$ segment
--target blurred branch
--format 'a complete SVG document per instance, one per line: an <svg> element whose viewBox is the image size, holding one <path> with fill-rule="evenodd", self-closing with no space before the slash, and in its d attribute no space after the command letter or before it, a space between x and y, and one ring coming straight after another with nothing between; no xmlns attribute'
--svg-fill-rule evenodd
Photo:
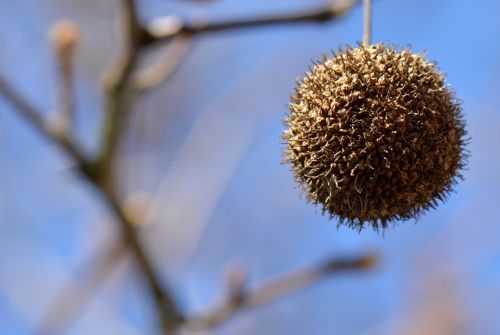
<svg viewBox="0 0 500 335"><path fill-rule="evenodd" d="M19 112L47 137L53 140L63 148L65 152L79 163L80 170L86 178L96 189L114 213L121 228L124 240L131 247L139 266L147 281L158 310L161 323L165 333L170 329L176 326L182 318L172 298L163 288L140 241L135 227L126 217L116 196L109 178L109 164L103 164L92 164L84 157L65 133L46 126L43 117L4 80L0 78L0 89L10 102L14 104ZM128 97L128 81L138 60L139 46L139 31L135 5L132 0L122 0L125 19L124 31L126 38L126 48L114 71L110 71L107 110L108 121L106 127L109 132L105 134L103 143L105 163L111 162L113 158L114 146L122 129L120 121L126 117L127 108L130 104Z"/></svg>
<svg viewBox="0 0 500 335"><path fill-rule="evenodd" d="M73 67L75 51L79 38L79 28L77 24L71 20L63 19L56 22L50 30L50 38L55 52L57 63L58 99L57 112L55 122L62 132L66 134L70 132L72 125L74 110L74 89L73 76L74 72Z"/></svg>
<svg viewBox="0 0 500 335"><path fill-rule="evenodd" d="M145 47L144 40L145 32L140 24L135 0L121 0L121 5L123 17L123 30L124 48L118 60L108 73L105 84L106 98L105 118L102 132L100 151L94 165L99 173L97 182L105 199L118 217L122 230L127 241L135 255L140 267L148 282L160 319L163 332L168 333L183 319L173 298L163 287L139 239L137 229L124 213L119 200L116 197L116 173L111 172L116 170L113 165L116 161L116 156L120 141L127 128L127 123L136 91L131 86L132 75L138 64L141 51Z"/></svg>
<svg viewBox="0 0 500 335"><path fill-rule="evenodd" d="M85 156L77 144L72 139L68 137L54 125L51 124L45 121L43 114L34 107L0 75L0 94L14 107L13 111L17 112L22 117L29 123L42 135L48 139L53 141L71 158L76 162L80 169L87 174L92 175L92 172Z"/></svg>
<svg viewBox="0 0 500 335"><path fill-rule="evenodd" d="M240 19L218 22L210 22L206 20L183 22L179 19L172 17L154 20L147 30L148 34L145 43L152 44L170 39L180 34L184 34L197 35L211 32L228 31L246 28L259 27L288 24L315 23L320 23L329 21L340 18L350 10L359 0L343 0L342 1L324 5L320 8L296 12L244 19Z"/></svg>
<svg viewBox="0 0 500 335"><path fill-rule="evenodd" d="M105 117L101 139L100 151L95 163L101 174L101 179L106 181L108 187L112 187L113 181L111 173L112 167L122 133L126 126L129 113L133 103L134 93L130 86L130 79L139 61L139 56L143 47L146 34L139 22L135 0L121 0L123 20L123 38L124 48L117 62L110 68L105 79L104 89L106 93Z"/></svg>
<svg viewBox="0 0 500 335"><path fill-rule="evenodd" d="M178 325L184 319L178 308L171 294L163 287L159 278L155 272L150 260L139 238L138 230L135 223L129 220L122 208L120 203L115 197L113 193L109 193L104 187L103 198L113 210L119 219L118 221L120 224L125 238L134 254L140 268L147 281L150 290L156 306L164 333L168 333Z"/></svg>
<svg viewBox="0 0 500 335"><path fill-rule="evenodd" d="M120 0L123 12L124 18L124 35L127 39L129 43L133 44L136 49L140 44L141 39L144 33L145 33L140 23L137 6L136 4L136 0Z"/></svg>
<svg viewBox="0 0 500 335"><path fill-rule="evenodd" d="M136 90L140 92L144 92L159 85L168 79L182 63L185 57L192 47L192 42L190 35L182 34L177 36L176 36L168 46L164 56L158 61L144 69L141 70L134 74L133 82Z"/></svg>
<svg viewBox="0 0 500 335"><path fill-rule="evenodd" d="M79 173L96 189L110 209L112 210L122 230L122 237L134 254L140 268L146 279L159 312L164 329L175 327L182 319L182 317L175 304L172 297L163 289L160 281L153 269L151 262L147 256L144 248L141 243L134 223L129 220L125 214L118 199L117 199L111 188L103 186L98 175L85 157L80 152L69 137L64 136L57 132L53 132L50 127L45 127L45 122L40 113L38 112L0 76L0 92L16 107L15 111L17 111L45 136L52 140L62 148L70 157L78 162Z"/></svg>
<svg viewBox="0 0 500 335"><path fill-rule="evenodd" d="M194 330L202 330L217 326L230 318L239 312L273 302L282 298L286 297L331 275L352 271L363 271L373 268L377 262L377 256L374 254L366 254L366 255L354 258L334 258L310 267L299 270L283 275L260 286L253 289L248 289L243 286L246 281L241 278L235 281L242 285L239 289L236 287L230 287L228 291L232 292L223 304L214 308L203 316L191 320L186 323L185 327Z"/></svg>
<svg viewBox="0 0 500 335"><path fill-rule="evenodd" d="M66 333L69 327L88 304L101 286L113 271L118 264L126 250L126 246L120 241L113 243L95 257L91 257L91 261L82 268L78 275L71 279L51 303L41 320L35 334L41 335L58 334Z"/></svg>
<svg viewBox="0 0 500 335"><path fill-rule="evenodd" d="M222 305L215 306L208 312L201 316L177 323L177 327L193 330L203 330L218 326L231 318L237 313L271 303L287 297L332 275L353 271L363 271L370 270L378 264L378 258L376 254L370 253L362 256L350 258L340 258L336 257L309 267L284 274L253 289L248 289L245 284L249 281L243 268L230 269L226 290L227 295ZM101 260L93 266L86 268L82 271L83 279L68 284L54 301L40 324L39 331L35 333L39 335L62 333L68 328L70 324L85 308L91 298L116 267L125 254L126 246L119 241L113 241L108 248L96 258Z"/></svg>

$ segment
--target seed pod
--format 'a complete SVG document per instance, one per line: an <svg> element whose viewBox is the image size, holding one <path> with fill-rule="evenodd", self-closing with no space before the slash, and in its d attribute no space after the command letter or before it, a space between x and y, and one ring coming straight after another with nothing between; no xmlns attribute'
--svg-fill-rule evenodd
<svg viewBox="0 0 500 335"><path fill-rule="evenodd" d="M299 83L290 105L290 114L284 123L286 127L283 137L286 141L284 161L290 165L295 178L304 191L309 201L322 207L323 212L360 231L366 224L371 224L375 229L384 228L392 221L416 218L424 211L446 198L465 164L465 132L459 100L445 83L445 79L434 64L408 49L402 50L382 44L342 48L328 60L326 56L311 69Z"/></svg>

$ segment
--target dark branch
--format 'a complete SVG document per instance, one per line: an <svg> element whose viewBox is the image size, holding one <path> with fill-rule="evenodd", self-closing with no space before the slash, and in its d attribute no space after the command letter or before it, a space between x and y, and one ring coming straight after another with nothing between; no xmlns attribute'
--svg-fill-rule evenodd
<svg viewBox="0 0 500 335"><path fill-rule="evenodd" d="M168 333L177 326L183 319L172 296L163 288L141 243L134 223L129 221L123 211L120 203L116 196L116 170L115 165L120 143L127 129L129 116L132 109L136 92L131 84L133 74L139 62L140 54L144 46L144 31L139 21L135 0L122 0L124 50L113 68L109 71L106 82L106 100L105 117L99 155L94 163L95 168L99 173L98 178L95 182L102 194L104 199L117 215L124 237L133 251L140 267L147 280L149 288L154 299L164 333Z"/></svg>
<svg viewBox="0 0 500 335"><path fill-rule="evenodd" d="M45 122L40 113L27 101L23 97L2 77L0 77L0 91L9 102L16 108L15 110L21 114L25 119L35 127L35 129L48 138L52 138L52 134L51 134L46 126Z"/></svg>
<svg viewBox="0 0 500 335"><path fill-rule="evenodd" d="M178 27L167 27L163 32L161 29L149 30L149 38L146 42L150 44L169 39L179 34L190 34L195 35L213 32L225 31L257 27L262 27L276 25L310 23L321 23L340 18L350 10L358 1L356 0L344 0L339 3L326 5L316 9L285 14L280 14L254 18L231 20L223 22L208 22L204 21L198 22L179 22Z"/></svg>
<svg viewBox="0 0 500 335"><path fill-rule="evenodd" d="M139 61L139 56L144 44L146 33L140 24L137 11L135 0L121 0L122 5L123 25L122 33L123 37L124 49L119 58L109 71L106 77L105 84L106 100L105 113L105 117L101 139L101 149L95 164L102 173L101 178L104 180L109 179L112 166L124 128L126 128L127 121L130 110L133 103L133 95L130 89L129 84L130 79Z"/></svg>
<svg viewBox="0 0 500 335"><path fill-rule="evenodd" d="M91 174L91 172L86 159L80 148L69 138L64 135L64 132L58 130L58 128L47 123L40 112L34 107L1 76L0 77L0 93L14 108L13 110L17 112L37 130L40 134L48 139L53 141L76 162L81 169Z"/></svg>
<svg viewBox="0 0 500 335"><path fill-rule="evenodd" d="M239 290L231 290L239 292L236 296L230 297L220 306L216 307L205 315L187 322L185 327L196 330L202 330L217 326L230 318L239 312L273 302L290 295L314 283L331 275L351 271L363 271L373 268L377 262L377 257L373 254L368 254L363 256L354 258L334 258L310 267L292 272L270 281L258 287L248 290L243 287Z"/></svg>
<svg viewBox="0 0 500 335"><path fill-rule="evenodd" d="M122 8L124 12L125 29L127 29L126 35L132 43L138 43L140 40L141 34L143 30L142 29L138 15L138 11L137 6L135 0L121 0L122 4Z"/></svg>
<svg viewBox="0 0 500 335"><path fill-rule="evenodd" d="M136 225L127 218L119 202L116 198L113 193L108 192L104 189L100 188L103 192L103 198L113 210L119 218L118 222L121 224L122 231L127 242L135 256L141 271L146 278L148 285L157 307L162 325L164 333L168 333L177 327L184 319L182 315L178 309L177 305L169 291L165 290L159 279L159 277L155 272L153 267L140 240Z"/></svg>

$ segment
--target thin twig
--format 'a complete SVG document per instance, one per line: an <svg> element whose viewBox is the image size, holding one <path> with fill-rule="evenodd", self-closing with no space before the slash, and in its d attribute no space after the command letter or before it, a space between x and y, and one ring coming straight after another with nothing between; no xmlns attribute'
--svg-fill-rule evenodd
<svg viewBox="0 0 500 335"><path fill-rule="evenodd" d="M59 96L58 111L57 109L59 120L57 120L61 125L62 130L69 133L72 126L73 113L74 107L73 69L71 64L60 61L58 67L58 88L59 86L58 92Z"/></svg>
<svg viewBox="0 0 500 335"><path fill-rule="evenodd" d="M53 335L66 333L69 327L77 318L81 312L90 302L92 298L113 271L118 264L126 250L126 246L120 240L110 246L106 246L106 250L100 252L96 257L92 257L88 264L81 268L77 278L71 278L69 282L61 291L52 302L42 318L35 333L40 335L49 334Z"/></svg>
<svg viewBox="0 0 500 335"><path fill-rule="evenodd" d="M162 328L165 334L169 333L174 329L183 321L183 317L172 295L162 285L146 253L145 249L139 239L138 230L135 223L130 221L124 212L119 201L115 198L114 194L108 192L104 188L103 198L114 211L117 216L126 240L130 246L138 262L139 266L147 280L148 286L156 304L158 310Z"/></svg>
<svg viewBox="0 0 500 335"><path fill-rule="evenodd" d="M35 130L48 139L54 141L63 151L67 153L69 157L73 159L80 169L89 174L92 174L91 170L87 163L85 156L77 144L70 138L66 136L54 126L47 123L40 112L34 107L0 75L0 92L6 99L9 102L16 108L12 109L17 112L35 128Z"/></svg>
<svg viewBox="0 0 500 335"><path fill-rule="evenodd" d="M325 5L319 8L307 11L303 11L284 14L271 15L266 17L260 17L245 19L240 19L218 22L199 21L183 22L178 19L178 23L175 29L150 29L148 30L149 36L147 43L152 44L170 39L175 36L181 34L188 34L197 35L211 32L228 31L246 28L259 27L288 24L313 23L321 23L340 18L350 10L359 0L345 0L338 3Z"/></svg>
<svg viewBox="0 0 500 335"><path fill-rule="evenodd" d="M214 327L227 320L239 312L273 302L287 296L313 284L319 280L326 278L330 275L351 271L358 271L367 270L375 266L377 262L377 257L373 254L368 254L363 256L354 258L334 258L310 267L292 272L270 281L258 287L248 290L242 289L237 291L238 293L236 297L229 297L222 306L215 307L211 311L200 317L191 320L186 323L185 327L194 330L202 330Z"/></svg>
<svg viewBox="0 0 500 335"><path fill-rule="evenodd" d="M364 24L363 39L363 43L366 47L367 46L371 43L372 25L372 0L364 0Z"/></svg>
<svg viewBox="0 0 500 335"><path fill-rule="evenodd" d="M139 55L144 45L145 33L139 22L136 5L134 0L121 0L123 15L123 25L124 49L121 54L119 59L109 71L105 80L106 101L105 112L105 117L101 139L100 151L97 159L95 163L102 175L102 180L106 180L111 185L106 186L111 188L114 181L111 177L110 173L113 169L112 165L115 160L119 143L124 129L126 128L127 121L133 102L134 95L129 84L131 76L139 61Z"/></svg>
<svg viewBox="0 0 500 335"><path fill-rule="evenodd" d="M74 72L73 66L75 53L79 38L79 28L77 24L71 20L67 19L63 19L56 22L52 27L50 31L50 37L55 53L57 64L58 101L56 118L54 121L61 130L66 136L71 130L74 117L74 80L73 76Z"/></svg>
<svg viewBox="0 0 500 335"><path fill-rule="evenodd" d="M182 34L174 38L170 44L169 44L165 53L160 60L151 65L146 68L141 70L134 74L133 82L136 90L140 92L144 92L157 86L166 81L179 67L192 47L192 41L189 35Z"/></svg>

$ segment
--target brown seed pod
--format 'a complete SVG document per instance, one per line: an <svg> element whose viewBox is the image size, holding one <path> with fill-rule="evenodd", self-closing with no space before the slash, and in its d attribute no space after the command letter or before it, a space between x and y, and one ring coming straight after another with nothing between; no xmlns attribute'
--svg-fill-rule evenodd
<svg viewBox="0 0 500 335"><path fill-rule="evenodd" d="M302 187L308 200L321 206L323 211L354 228L361 230L366 223L371 224L375 229L386 228L389 222L414 218L430 207L434 208L439 200L444 201L465 164L465 132L460 105L454 94L445 83L445 79L434 64L408 49L402 50L382 44L342 49L329 60L326 56L311 69L299 83L290 105L290 113L285 122L286 129L283 137L286 141L285 162L290 163L295 178Z"/></svg>

